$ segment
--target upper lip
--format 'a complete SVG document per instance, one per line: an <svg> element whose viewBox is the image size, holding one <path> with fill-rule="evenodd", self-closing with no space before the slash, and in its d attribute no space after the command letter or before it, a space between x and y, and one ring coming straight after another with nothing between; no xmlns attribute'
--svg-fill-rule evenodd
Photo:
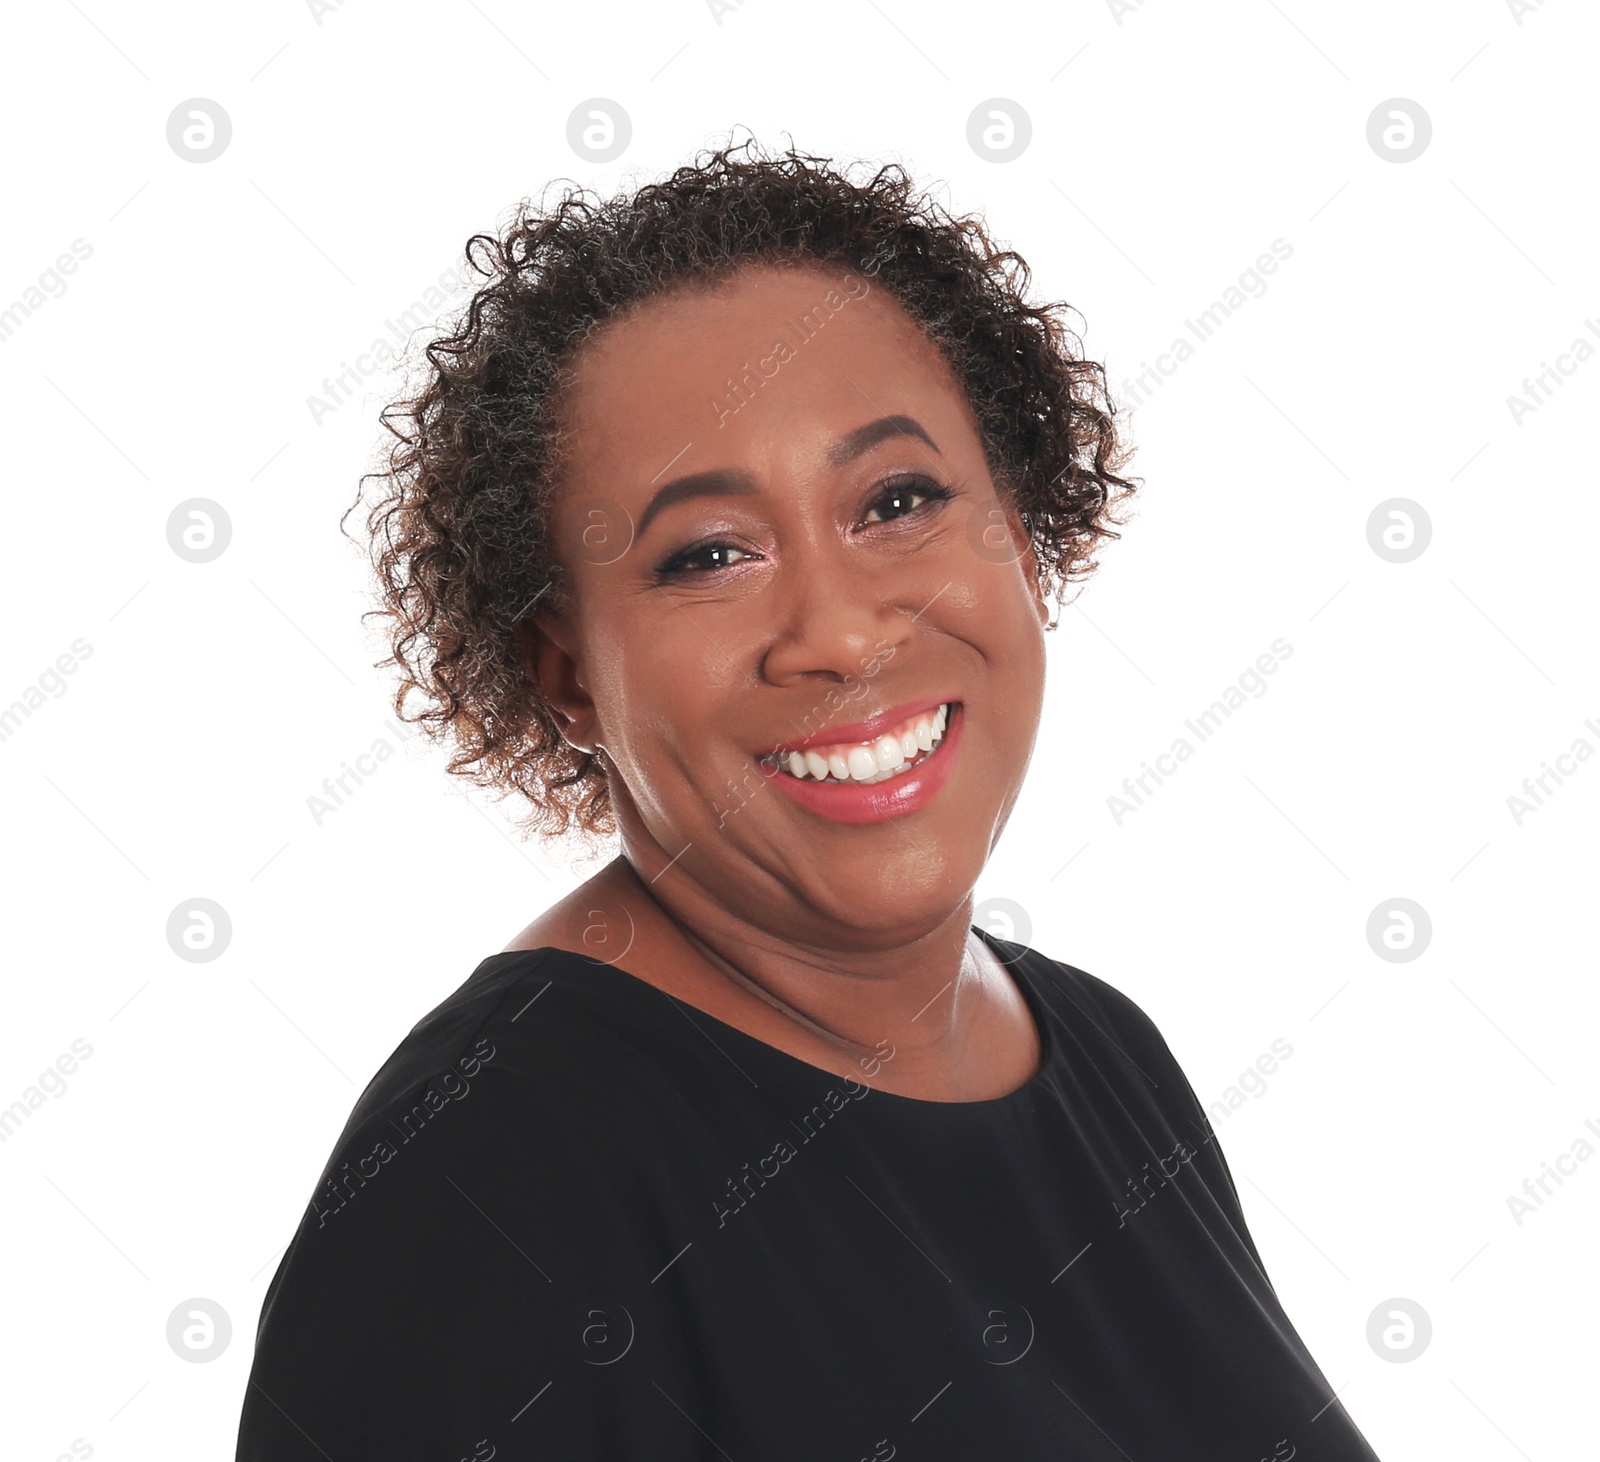
<svg viewBox="0 0 1600 1462"><path fill-rule="evenodd" d="M890 707L863 721L830 726L813 734L791 740L785 740L758 753L761 757L781 752L801 751L818 746L872 741L884 734L888 729L922 713L935 711L941 705L959 703L953 696L930 696Z"/></svg>

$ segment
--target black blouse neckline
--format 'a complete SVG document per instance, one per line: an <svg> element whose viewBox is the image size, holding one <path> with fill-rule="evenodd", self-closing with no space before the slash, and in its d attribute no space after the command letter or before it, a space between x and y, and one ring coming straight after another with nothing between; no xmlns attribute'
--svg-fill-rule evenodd
<svg viewBox="0 0 1600 1462"><path fill-rule="evenodd" d="M1028 947L1000 940L979 926L969 926L986 944L1012 976L1032 1016L1040 1046L1039 1068L1019 1087L998 1097L968 1101L950 1101L913 1097L876 1087L870 1088L880 1110L889 1106L906 1112L941 1113L1001 1114L1030 1106L1041 1092L1052 1085L1053 1070L1060 1055L1060 1042L1028 962L1040 957ZM708 1022L715 1030L748 1051L760 1052L763 1060L810 1080L821 1078L838 1081L846 1078L771 1044L666 991L620 965L600 960L557 946L540 946L529 949L501 951L484 961L558 954L584 963L591 972L610 971L620 978L615 988L650 991L692 1011L695 1021Z"/></svg>

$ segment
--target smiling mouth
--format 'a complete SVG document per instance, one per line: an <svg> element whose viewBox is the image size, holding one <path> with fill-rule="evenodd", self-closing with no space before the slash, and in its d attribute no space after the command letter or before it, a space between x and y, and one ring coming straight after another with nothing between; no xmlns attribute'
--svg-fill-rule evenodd
<svg viewBox="0 0 1600 1462"><path fill-rule="evenodd" d="M910 717L870 741L815 745L803 751L772 752L758 758L760 764L777 774L804 781L869 785L893 780L917 769L942 743L959 702L949 702Z"/></svg>

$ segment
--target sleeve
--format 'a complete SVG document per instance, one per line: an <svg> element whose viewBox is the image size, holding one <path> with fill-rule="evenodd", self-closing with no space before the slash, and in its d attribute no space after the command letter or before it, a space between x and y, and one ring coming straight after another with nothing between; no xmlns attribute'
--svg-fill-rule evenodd
<svg viewBox="0 0 1600 1462"><path fill-rule="evenodd" d="M663 1395L695 1406L704 1394L688 1360L657 1340L671 1331L660 1312L667 1286L649 1283L661 1260L622 1177L636 1166L623 1148L639 1138L598 1104L505 1062L490 1061L470 1079L438 1076L375 1104L347 1130L277 1271L263 1307L238 1435L237 1462L487 1462L490 1457L657 1459L698 1456L687 1441L661 1442Z"/></svg>
<svg viewBox="0 0 1600 1462"><path fill-rule="evenodd" d="M1066 965L1115 1035L1115 1042L1148 1084L1153 1107L1167 1133L1187 1148L1187 1164L1199 1172L1214 1205L1213 1220L1221 1218L1269 1287L1273 1287L1245 1218L1238 1190L1213 1125L1195 1090L1153 1019L1130 997L1102 979Z"/></svg>
<svg viewBox="0 0 1600 1462"><path fill-rule="evenodd" d="M1178 1095L1194 1113L1190 1120L1200 1134L1197 1148L1210 1172L1209 1185L1235 1234L1250 1255L1265 1282L1276 1292L1248 1227L1237 1187L1216 1132L1190 1083L1175 1058L1162 1040Z"/></svg>

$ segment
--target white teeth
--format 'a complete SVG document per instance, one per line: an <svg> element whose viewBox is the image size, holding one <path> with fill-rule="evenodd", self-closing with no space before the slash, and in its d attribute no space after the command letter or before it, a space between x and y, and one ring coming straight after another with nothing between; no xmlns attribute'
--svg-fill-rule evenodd
<svg viewBox="0 0 1600 1462"><path fill-rule="evenodd" d="M893 771L903 764L908 758L897 738L886 734L872 747L876 771Z"/></svg>
<svg viewBox="0 0 1600 1462"><path fill-rule="evenodd" d="M787 753L770 759L774 765L785 767L791 776L802 779L808 777L820 781L850 781L860 784L880 782L899 774L903 768L940 744L948 724L950 707L946 703L931 715L925 714L916 718L911 728L896 735L884 735L874 743L831 750L825 755L814 750Z"/></svg>
<svg viewBox="0 0 1600 1462"><path fill-rule="evenodd" d="M875 776L881 769L872 751L865 747L854 747L848 753L846 759L849 775L857 781L863 781Z"/></svg>

